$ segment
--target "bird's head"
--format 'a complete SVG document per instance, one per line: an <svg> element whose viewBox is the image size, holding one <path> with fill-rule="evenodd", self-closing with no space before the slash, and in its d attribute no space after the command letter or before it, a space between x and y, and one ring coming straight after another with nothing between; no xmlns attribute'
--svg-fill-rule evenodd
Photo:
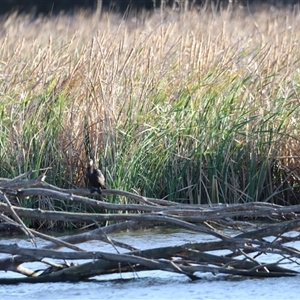
<svg viewBox="0 0 300 300"><path fill-rule="evenodd" d="M93 165L93 161L94 160L90 159L88 161L88 166L92 167Z"/></svg>

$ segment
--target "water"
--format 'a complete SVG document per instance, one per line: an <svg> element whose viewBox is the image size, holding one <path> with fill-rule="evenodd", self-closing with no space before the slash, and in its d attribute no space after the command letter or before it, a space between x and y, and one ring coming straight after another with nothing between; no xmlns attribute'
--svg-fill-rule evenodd
<svg viewBox="0 0 300 300"><path fill-rule="evenodd" d="M36 284L0 285L0 291L1 299L41 299L45 300L62 299L116 299L120 300L127 299L222 299L299 299L299 277L273 278L258 279L233 277L223 275L201 274L202 279L192 283L186 276L162 271L144 271L137 273L128 273L98 276L89 281L74 283L46 283ZM197 233L186 231L164 230L158 229L154 231L137 231L111 235L115 239L142 249L201 241L212 239L208 236ZM109 251L114 251L110 245L95 240L78 246L88 250ZM13 239L4 241L8 243L17 243L21 246L30 246L29 242ZM16 273L0 271L0 277L16 277ZM37 269L42 266L36 262L33 268ZM45 242L38 240L39 246ZM263 257L264 262L269 258ZM294 269L299 270L295 265Z"/></svg>

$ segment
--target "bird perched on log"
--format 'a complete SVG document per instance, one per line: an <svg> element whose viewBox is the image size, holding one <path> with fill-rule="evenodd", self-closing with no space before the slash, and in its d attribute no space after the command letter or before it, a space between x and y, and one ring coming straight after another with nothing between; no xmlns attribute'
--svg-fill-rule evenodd
<svg viewBox="0 0 300 300"><path fill-rule="evenodd" d="M101 171L101 170L98 169L93 167L93 160L90 159L87 164L86 177L88 178L89 182L93 188L91 191L91 193L95 192L96 191L100 194L102 193L102 189L106 189L105 182L105 178ZM96 188L98 189L93 189Z"/></svg>

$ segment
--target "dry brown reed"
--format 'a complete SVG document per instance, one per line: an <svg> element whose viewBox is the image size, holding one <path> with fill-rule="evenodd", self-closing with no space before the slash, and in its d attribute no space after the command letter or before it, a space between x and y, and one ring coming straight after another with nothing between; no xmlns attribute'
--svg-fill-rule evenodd
<svg viewBox="0 0 300 300"><path fill-rule="evenodd" d="M62 186L83 185L83 173L87 155L100 160L110 186L145 193L149 196L166 197L197 203L222 201L236 202L269 199L287 187L293 202L297 197L299 154L299 65L300 15L298 11L276 10L262 10L252 14L243 9L218 11L196 11L178 12L161 10L150 15L142 14L124 19L115 14L103 14L99 20L93 15L83 12L71 16L63 15L50 18L11 15L1 19L0 51L1 119L1 176L12 176L28 170L52 165L53 171L49 175L50 180ZM277 197L284 202L289 200L282 193Z"/></svg>

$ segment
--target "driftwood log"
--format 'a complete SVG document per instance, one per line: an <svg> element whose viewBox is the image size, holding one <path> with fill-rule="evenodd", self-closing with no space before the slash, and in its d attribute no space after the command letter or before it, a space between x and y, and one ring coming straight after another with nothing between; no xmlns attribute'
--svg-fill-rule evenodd
<svg viewBox="0 0 300 300"><path fill-rule="evenodd" d="M288 263L296 265L300 257L300 250L287 243L300 241L297 231L300 227L300 205L285 207L267 203L248 203L229 205L200 205L180 204L160 199L153 199L118 190L103 190L100 200L91 199L90 189L61 189L45 182L44 174L34 179L29 179L31 171L12 179L0 178L0 224L23 231L32 242L32 247L28 248L21 247L17 244L0 243L0 253L7 256L0 258L0 271L12 271L25 276L16 278L0 278L0 284L12 284L22 282L34 283L39 282L80 281L104 274L145 270L161 270L183 274L194 280L201 278L201 273L208 272L215 274L220 273L239 276L271 277L278 276L294 276L299 273L293 268L288 268ZM186 244L142 250L110 238L110 233L153 225L167 224L212 236L214 241ZM76 213L26 208L11 204L11 198L25 198L33 196L48 197L72 203L82 204L109 211L111 213ZM62 238L47 235L27 227L22 220L23 218L38 220L52 220L68 222L82 222L92 225L96 225L96 229ZM114 246L115 254L98 251L86 251L75 245L90 240L101 240ZM32 270L22 265L27 262L43 262L46 267L41 270ZM262 253L269 255L276 254L276 260L271 263L263 263L257 259ZM125 200L119 203L110 203L102 200L105 196L116 195ZM40 248L36 242L36 236L48 241L47 247ZM81 264L69 263L65 261L77 261L90 260ZM102 227L98 224L109 220L111 225ZM212 254L216 250L227 250L225 254ZM61 260L61 263L52 263L52 259ZM228 234L228 229L234 230L235 234ZM120 254L118 248L126 249Z"/></svg>

